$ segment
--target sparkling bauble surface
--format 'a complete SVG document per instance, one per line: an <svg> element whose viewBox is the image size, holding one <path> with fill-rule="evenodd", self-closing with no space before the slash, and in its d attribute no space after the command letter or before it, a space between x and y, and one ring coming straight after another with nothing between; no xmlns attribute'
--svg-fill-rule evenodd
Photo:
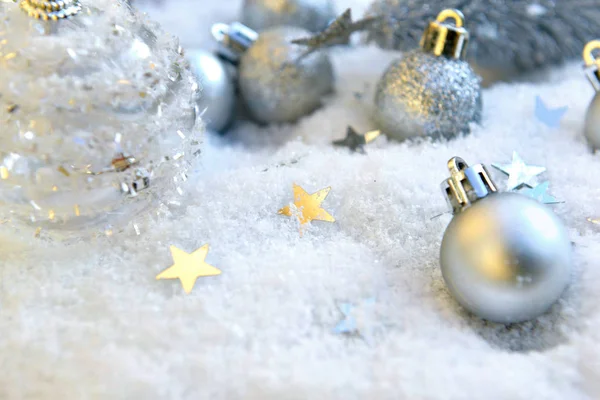
<svg viewBox="0 0 600 400"><path fill-rule="evenodd" d="M202 118L208 128L213 131L221 132L227 129L233 120L235 105L235 88L231 77L222 61L210 52L199 50L186 51L187 60L189 60L191 69L197 79L200 86L200 94L198 97L198 109L202 114Z"/></svg>
<svg viewBox="0 0 600 400"><path fill-rule="evenodd" d="M465 61L448 59L444 57L438 57L418 50L414 50L405 54L403 58L395 62L387 69L376 88L375 103L376 108L374 118L376 123L385 134L398 140L402 140L417 136L424 136L450 138L462 133L470 132L469 123L480 121L482 110L480 79Z"/></svg>
<svg viewBox="0 0 600 400"><path fill-rule="evenodd" d="M302 46L291 44L291 40L311 35L303 29L292 27L281 27L263 32L252 46L242 56L239 67L239 85L242 95L252 117L261 123L293 122L320 107L324 95L332 92L334 85L334 77L333 68L328 56L323 52L316 52L297 61L305 48Z"/></svg>
<svg viewBox="0 0 600 400"><path fill-rule="evenodd" d="M251 28L259 32L271 28L282 26L295 26L303 28L313 32L320 31L327 27L328 23L336 17L335 10L332 0L245 0L242 10L241 22Z"/></svg>
<svg viewBox="0 0 600 400"><path fill-rule="evenodd" d="M584 133L588 143L592 149L592 150L596 150L600 149L600 97L599 92L596 94L588 108L585 123Z"/></svg>
<svg viewBox="0 0 600 400"><path fill-rule="evenodd" d="M196 123L196 97L198 88L176 39L117 0L82 0L83 11L68 20L41 21L30 18L15 4L4 4L0 9L0 52L11 55L0 64L0 220L3 226L28 226L38 229L86 236L89 230L96 232L111 231L153 208L175 203L180 195L191 160L198 154L200 132Z"/></svg>
<svg viewBox="0 0 600 400"><path fill-rule="evenodd" d="M571 245L567 234L560 221L550 209L537 201L516 193L502 193L491 195L476 202L469 208L455 216L445 232L442 244L440 260L443 276L450 291L459 303L479 317L495 322L512 323L533 319L548 310L561 295L569 282L572 268Z"/></svg>

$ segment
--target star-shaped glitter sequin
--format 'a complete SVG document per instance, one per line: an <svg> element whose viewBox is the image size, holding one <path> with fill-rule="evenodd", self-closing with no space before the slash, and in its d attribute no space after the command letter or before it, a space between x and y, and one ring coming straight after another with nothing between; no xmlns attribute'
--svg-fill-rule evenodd
<svg viewBox="0 0 600 400"><path fill-rule="evenodd" d="M347 128L347 133L345 139L336 140L331 143L336 146L345 147L349 148L353 152L358 152L364 154L366 153L364 147L367 144L373 141L381 135L381 131L377 130L368 132L364 134L358 134L356 130L353 127L349 126Z"/></svg>
<svg viewBox="0 0 600 400"><path fill-rule="evenodd" d="M156 276L156 280L163 279L179 279L185 291L188 295L192 290L198 277L213 276L221 274L221 271L215 267L206 263L205 260L209 250L209 245L207 244L189 254L183 251L174 246L169 247L171 252L174 264Z"/></svg>
<svg viewBox="0 0 600 400"><path fill-rule="evenodd" d="M344 317L341 321L336 324L333 331L338 334L344 334L353 333L357 331L357 323L355 318L352 314L352 312L355 307L352 303L341 303L338 307L340 311Z"/></svg>
<svg viewBox="0 0 600 400"><path fill-rule="evenodd" d="M294 211L290 205L284 207L278 211L279 214L297 217L301 225L317 220L329 222L335 222L335 218L322 208L321 205L328 195L332 187L328 187L312 194L308 194L303 188L298 185L294 184L293 189L294 199L293 204L295 207Z"/></svg>
<svg viewBox="0 0 600 400"><path fill-rule="evenodd" d="M369 17L356 21L352 21L352 12L350 8L334 20L321 32L317 33L310 37L291 41L293 44L306 46L307 50L300 55L296 60L296 62L321 48L340 43L348 43L351 34L368 28L380 19L379 17Z"/></svg>
<svg viewBox="0 0 600 400"><path fill-rule="evenodd" d="M524 186L531 187L535 186L535 177L546 171L546 168L541 166L527 165L520 157L517 152L513 152L512 164L492 164L492 166L509 176L507 184L507 191L518 189Z"/></svg>
<svg viewBox="0 0 600 400"><path fill-rule="evenodd" d="M354 334L358 333L359 327L356 319L354 310L358 307L351 303L344 302L339 304L338 307L340 311L343 315L343 317L336 325L333 330L334 333L341 334ZM375 298L368 298L363 301L363 306L372 306L375 302Z"/></svg>
<svg viewBox="0 0 600 400"><path fill-rule="evenodd" d="M556 204L560 203L556 198L552 196L547 193L549 188L549 183L550 182L546 181L532 188L525 188L519 192L540 202L544 204Z"/></svg>
<svg viewBox="0 0 600 400"><path fill-rule="evenodd" d="M536 118L541 122L547 126L551 128L556 128L560 127L560 122L563 117L569 108L567 106L552 109L548 108L540 96L536 96L535 113Z"/></svg>

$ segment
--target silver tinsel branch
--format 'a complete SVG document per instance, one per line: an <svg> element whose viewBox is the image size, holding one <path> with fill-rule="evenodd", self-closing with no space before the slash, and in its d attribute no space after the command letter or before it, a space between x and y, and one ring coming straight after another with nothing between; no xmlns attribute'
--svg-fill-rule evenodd
<svg viewBox="0 0 600 400"><path fill-rule="evenodd" d="M439 12L448 8L456 8L464 13L466 20L465 26L470 31L471 39L467 57L479 67L501 71L510 74L520 73L559 63L571 58L580 57L585 43L600 36L600 0L435 0L431 1L415 0L376 0L369 9L367 16L380 16L383 20L368 34L367 41L375 41L380 47L401 50L413 49L418 46L423 32L429 21L434 20Z"/></svg>

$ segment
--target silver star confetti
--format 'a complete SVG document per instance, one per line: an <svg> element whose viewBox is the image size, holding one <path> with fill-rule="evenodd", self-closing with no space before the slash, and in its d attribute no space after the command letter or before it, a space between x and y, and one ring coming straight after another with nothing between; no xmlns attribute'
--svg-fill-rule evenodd
<svg viewBox="0 0 600 400"><path fill-rule="evenodd" d="M343 147L348 147L351 152L358 152L364 154L366 153L364 147L367 144L373 141L382 133L378 130L368 132L364 134L358 134L356 130L353 127L349 126L347 128L347 133L344 139L337 140L332 142L333 145Z"/></svg>
<svg viewBox="0 0 600 400"><path fill-rule="evenodd" d="M509 176L507 184L507 191L518 189L524 186L531 187L535 186L535 177L546 171L546 168L541 166L527 165L516 152L513 152L512 164L492 164L492 166Z"/></svg>
<svg viewBox="0 0 600 400"><path fill-rule="evenodd" d="M322 32L317 33L311 37L294 40L292 42L293 44L306 46L307 50L298 57L296 61L297 62L312 53L322 48L341 43L348 43L351 34L368 28L374 23L379 20L379 17L369 17L353 22L351 9L349 8L342 14L328 25Z"/></svg>
<svg viewBox="0 0 600 400"><path fill-rule="evenodd" d="M544 204L556 204L561 203L556 198L552 196L547 193L549 188L549 182L547 181L538 185L533 188L525 188L519 192L538 201Z"/></svg>

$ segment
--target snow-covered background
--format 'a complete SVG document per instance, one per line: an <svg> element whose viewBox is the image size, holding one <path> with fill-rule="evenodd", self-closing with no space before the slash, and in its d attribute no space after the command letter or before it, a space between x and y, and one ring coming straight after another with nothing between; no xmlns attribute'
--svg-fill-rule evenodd
<svg viewBox="0 0 600 400"><path fill-rule="evenodd" d="M373 128L370 117L374 86L387 64L400 55L368 46L336 50L332 55L338 77L335 91L323 108L294 125L262 127L243 122L228 137L206 134L201 165L191 176L182 214L136 236L133 232L73 245L18 238L5 231L0 236L0 398L223 399L355 399L576 399L600 397L600 332L599 283L600 226L588 222L587 217L600 217L599 157L591 154L582 135L583 119L593 92L578 63L552 70L538 83L499 84L485 90L483 121L470 136L443 143L393 143L381 138L363 156L330 146L331 140L343 137L349 124L362 131ZM450 216L430 219L447 209L438 184L447 177L446 160L455 155L473 163L509 162L514 149L529 163L546 166L552 195L566 202L552 207L569 228L577 265L570 288L548 314L527 323L508 326L484 322L462 311L446 290L438 265L439 245ZM169 0L161 6L143 6L187 47L213 48L208 29L212 23L235 21L240 5L238 1ZM224 271L219 277L200 278L190 296L185 295L178 281L155 281L155 275L171 264L169 244L190 252L206 243L212 244L206 261ZM276 214L278 209L291 201L293 182L312 192L327 186L333 187L323 206L338 220L333 224L315 222L300 238L296 221ZM534 118L535 98L538 94L552 107L570 107L558 130L549 129ZM343 317L337 306L346 302L356 303L355 315L361 335L345 336L332 331ZM355 15L362 15L367 2L338 0L340 9L353 5ZM502 187L506 178L493 172L497 183Z"/></svg>

